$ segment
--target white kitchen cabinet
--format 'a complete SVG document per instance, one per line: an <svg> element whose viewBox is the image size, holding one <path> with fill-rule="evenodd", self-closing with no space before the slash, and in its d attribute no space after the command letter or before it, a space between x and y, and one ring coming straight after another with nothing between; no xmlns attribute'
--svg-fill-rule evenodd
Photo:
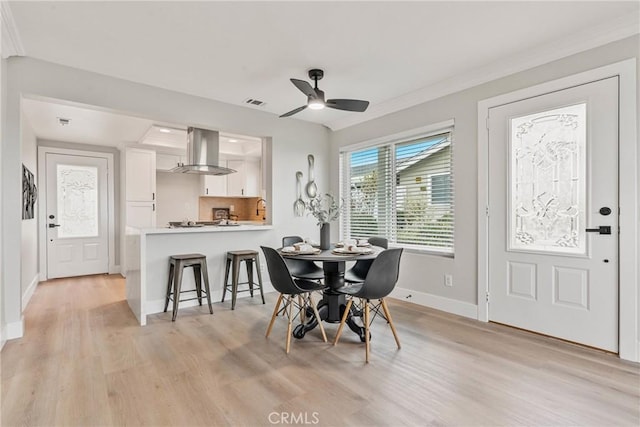
<svg viewBox="0 0 640 427"><path fill-rule="evenodd" d="M227 185L228 181L227 176L229 175L202 175L201 180L201 196L227 196ZM218 166L227 167L227 160L219 160Z"/></svg>
<svg viewBox="0 0 640 427"><path fill-rule="evenodd" d="M128 201L126 204L126 210L127 226L138 228L154 228L156 225L156 202L144 202Z"/></svg>
<svg viewBox="0 0 640 427"><path fill-rule="evenodd" d="M126 149L126 156L125 160L126 166L126 201L145 201L150 202L155 201L156 185L156 151L133 148Z"/></svg>
<svg viewBox="0 0 640 427"><path fill-rule="evenodd" d="M238 172L227 175L227 196L239 196L260 197L261 182L260 181L261 175L260 160L227 160L227 168L236 170Z"/></svg>
<svg viewBox="0 0 640 427"><path fill-rule="evenodd" d="M185 156L174 154L160 153L156 153L156 171L168 171L172 169L185 162Z"/></svg>
<svg viewBox="0 0 640 427"><path fill-rule="evenodd" d="M126 220L125 225L138 228L146 228L155 227L156 223L156 152L151 150L147 150L135 148L127 148L125 152L125 168Z"/></svg>
<svg viewBox="0 0 640 427"><path fill-rule="evenodd" d="M202 190L201 195L206 196L227 196L227 175L202 175Z"/></svg>

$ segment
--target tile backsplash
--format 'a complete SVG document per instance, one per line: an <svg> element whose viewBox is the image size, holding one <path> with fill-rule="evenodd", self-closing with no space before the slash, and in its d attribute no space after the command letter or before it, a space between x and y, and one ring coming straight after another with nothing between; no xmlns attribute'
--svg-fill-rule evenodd
<svg viewBox="0 0 640 427"><path fill-rule="evenodd" d="M252 198L250 197L241 198L229 197L199 197L199 221L208 221L213 220L213 208L230 208L230 215L237 215L239 221L261 221L266 217L266 213L263 209L263 203L258 203L259 197ZM259 213L255 212L258 207Z"/></svg>

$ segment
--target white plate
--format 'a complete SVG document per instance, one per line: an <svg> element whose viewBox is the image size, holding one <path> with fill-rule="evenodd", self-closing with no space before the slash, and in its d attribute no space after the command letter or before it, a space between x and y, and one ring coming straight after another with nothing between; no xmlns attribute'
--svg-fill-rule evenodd
<svg viewBox="0 0 640 427"><path fill-rule="evenodd" d="M338 247L339 248L335 248L332 252L336 254L351 255L358 255L369 254L373 253L373 249L367 249L362 251L358 251L348 250L347 249Z"/></svg>
<svg viewBox="0 0 640 427"><path fill-rule="evenodd" d="M303 255L318 254L322 251L319 249L315 248L311 250L301 251L288 251L280 250L281 254L286 255Z"/></svg>
<svg viewBox="0 0 640 427"><path fill-rule="evenodd" d="M359 247L371 247L371 244L367 242L366 243L358 244L356 245ZM343 242L339 242L334 245L338 248L345 246Z"/></svg>

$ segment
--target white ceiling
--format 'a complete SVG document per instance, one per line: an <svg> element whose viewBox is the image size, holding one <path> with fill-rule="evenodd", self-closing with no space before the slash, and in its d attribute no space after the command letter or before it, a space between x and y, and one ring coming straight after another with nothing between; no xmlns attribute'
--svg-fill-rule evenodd
<svg viewBox="0 0 640 427"><path fill-rule="evenodd" d="M251 2L154 2L13 2L9 4L26 56L238 105L250 97L266 102L264 107L250 107L279 115L306 103L306 97L289 82L289 77L308 80L307 71L311 68L324 68L326 77L318 84L328 98L352 98L370 100L371 105L365 114L332 110L306 111L286 120L300 119L323 124L337 129L407 107L481 81L514 72L581 50L638 32L639 2L589 1L473 2L329 2L325 1Z"/></svg>
<svg viewBox="0 0 640 427"><path fill-rule="evenodd" d="M21 108L36 136L41 139L97 145L120 147L124 144L137 143L149 145L155 149L185 150L187 143L187 127L182 125L158 122L90 108L45 100L27 98L22 100ZM220 132L220 152L231 155L248 156L261 156L261 138ZM59 119L69 119L68 124L62 126ZM169 132L160 132L161 128Z"/></svg>

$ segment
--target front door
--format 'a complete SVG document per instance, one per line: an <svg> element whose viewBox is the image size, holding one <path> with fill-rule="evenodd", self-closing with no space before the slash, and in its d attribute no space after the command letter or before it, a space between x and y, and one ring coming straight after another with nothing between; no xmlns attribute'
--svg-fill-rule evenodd
<svg viewBox="0 0 640 427"><path fill-rule="evenodd" d="M47 273L48 278L67 277L94 274L107 273L109 261L108 246L107 171L107 159L98 157L67 155L47 153L46 157Z"/></svg>
<svg viewBox="0 0 640 427"><path fill-rule="evenodd" d="M618 352L618 76L491 108L489 116L489 320L514 326L614 352Z"/></svg>

